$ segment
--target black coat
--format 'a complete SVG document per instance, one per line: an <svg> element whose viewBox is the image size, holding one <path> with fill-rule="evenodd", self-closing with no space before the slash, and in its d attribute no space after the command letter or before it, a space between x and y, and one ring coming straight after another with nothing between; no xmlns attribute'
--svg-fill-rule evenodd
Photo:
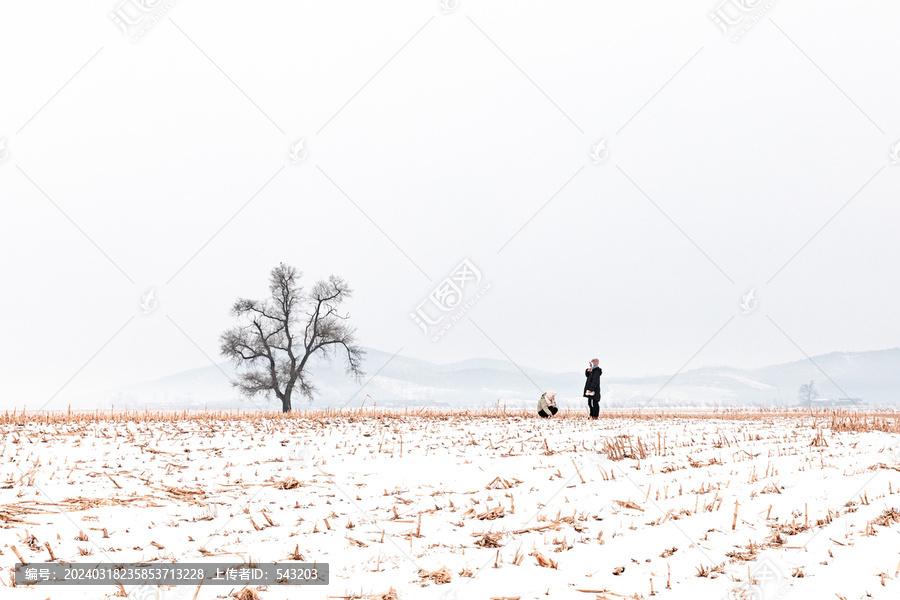
<svg viewBox="0 0 900 600"><path fill-rule="evenodd" d="M599 399L601 393L600 384L600 378L602 374L602 370L599 366L585 370L586 381L583 394L585 397ZM590 390L594 392L594 396L589 396L586 392Z"/></svg>

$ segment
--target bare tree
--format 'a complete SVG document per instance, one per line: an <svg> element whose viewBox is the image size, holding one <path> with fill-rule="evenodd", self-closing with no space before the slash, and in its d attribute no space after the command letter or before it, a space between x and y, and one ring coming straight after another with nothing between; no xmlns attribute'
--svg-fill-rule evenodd
<svg viewBox="0 0 900 600"><path fill-rule="evenodd" d="M351 296L352 290L342 278L333 275L316 283L308 292L299 284L303 274L295 268L282 263L270 272L270 297L261 301L239 298L232 307L231 314L244 322L224 332L220 338L222 354L235 361L243 369L233 384L246 398L273 393L281 403L283 412L290 412L293 392L298 391L312 403L317 390L311 381L308 369L309 360L318 353L328 360L340 355L345 358L347 374L358 380L362 379L361 361L365 353L357 344L354 327L349 324L349 314L341 314L339 310L343 301Z"/></svg>
<svg viewBox="0 0 900 600"><path fill-rule="evenodd" d="M798 398L801 404L808 406L810 406L813 399L817 398L818 394L814 381L810 381L810 383L801 385L798 391Z"/></svg>

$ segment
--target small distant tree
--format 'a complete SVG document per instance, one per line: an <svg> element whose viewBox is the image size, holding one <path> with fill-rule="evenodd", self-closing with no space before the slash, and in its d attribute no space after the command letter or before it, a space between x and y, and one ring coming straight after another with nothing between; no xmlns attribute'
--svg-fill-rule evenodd
<svg viewBox="0 0 900 600"><path fill-rule="evenodd" d="M808 406L810 406L813 399L818 397L818 392L815 386L815 382L810 380L810 383L801 385L798 391L798 398L801 404Z"/></svg>
<svg viewBox="0 0 900 600"><path fill-rule="evenodd" d="M240 370L238 379L232 383L246 398L273 393L281 403L283 412L292 411L292 395L297 391L312 403L317 391L311 380L308 369L310 359L318 354L330 360L337 356L344 358L348 375L359 381L364 375L360 365L365 352L357 344L354 327L349 324L349 315L340 313L342 303L351 296L352 290L342 278L335 276L320 281L307 291L299 284L303 274L295 268L282 263L271 271L269 287L270 296L264 300L237 299L230 313L241 320L241 324L225 331L220 338L222 354L236 362Z"/></svg>

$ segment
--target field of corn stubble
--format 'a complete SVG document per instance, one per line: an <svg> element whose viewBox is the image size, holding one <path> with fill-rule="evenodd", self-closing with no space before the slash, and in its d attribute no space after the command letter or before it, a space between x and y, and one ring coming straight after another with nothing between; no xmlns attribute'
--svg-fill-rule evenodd
<svg viewBox="0 0 900 600"><path fill-rule="evenodd" d="M367 410L290 413L180 412L0 413L0 597L13 599L134 598L139 600L236 599L526 599L713 598L774 600L778 598L900 598L900 413L878 413L740 410L689 412L605 412L596 422L566 411L549 420L504 410L455 412ZM16 562L303 561L330 564L329 586L166 587L15 585L12 574Z"/></svg>

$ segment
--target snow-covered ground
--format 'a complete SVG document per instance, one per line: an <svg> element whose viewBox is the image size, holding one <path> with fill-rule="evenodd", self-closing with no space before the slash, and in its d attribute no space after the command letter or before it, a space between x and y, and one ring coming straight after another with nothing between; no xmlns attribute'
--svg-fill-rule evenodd
<svg viewBox="0 0 900 600"><path fill-rule="evenodd" d="M318 587L271 586L253 590L261 599L310 598L461 599L514 598L592 599L645 598L881 598L900 598L900 435L881 431L835 431L828 419L797 415L668 416L657 418L556 418L547 420L518 416L378 416L371 413L331 418L253 418L31 423L0 425L0 547L2 598L29 600L113 597L116 587L9 587L15 548L26 561L49 561L49 546L57 560L110 562L233 560L283 561L297 558L331 564L331 585ZM162 589L130 588L132 598L193 599L197 586ZM239 588L202 587L197 599L225 597Z"/></svg>

